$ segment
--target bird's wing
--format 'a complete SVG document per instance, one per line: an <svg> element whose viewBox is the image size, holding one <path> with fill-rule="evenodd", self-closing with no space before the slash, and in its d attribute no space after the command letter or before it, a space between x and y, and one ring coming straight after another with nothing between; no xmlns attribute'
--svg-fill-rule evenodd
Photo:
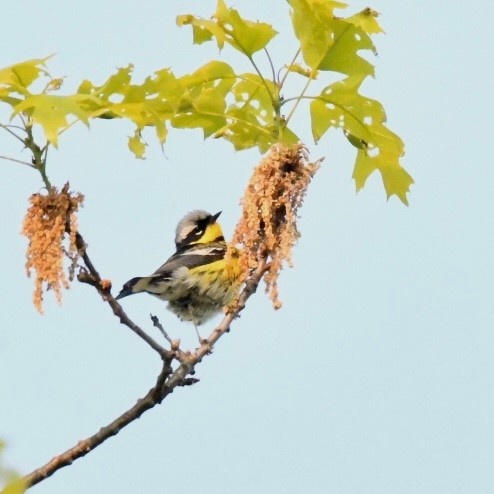
<svg viewBox="0 0 494 494"><path fill-rule="evenodd" d="M181 250L173 255L151 276L154 282L172 278L174 272L183 267L190 269L215 262L224 258L226 251L226 245L219 243L205 246L197 245L190 246L190 248Z"/></svg>

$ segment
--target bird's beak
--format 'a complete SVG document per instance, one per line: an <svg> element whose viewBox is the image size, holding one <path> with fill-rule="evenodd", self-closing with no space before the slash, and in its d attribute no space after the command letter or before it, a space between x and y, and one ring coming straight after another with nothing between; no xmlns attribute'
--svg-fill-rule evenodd
<svg viewBox="0 0 494 494"><path fill-rule="evenodd" d="M210 225L211 224L215 223L219 216L221 215L222 211L219 211L219 212L213 215L212 216L210 221Z"/></svg>

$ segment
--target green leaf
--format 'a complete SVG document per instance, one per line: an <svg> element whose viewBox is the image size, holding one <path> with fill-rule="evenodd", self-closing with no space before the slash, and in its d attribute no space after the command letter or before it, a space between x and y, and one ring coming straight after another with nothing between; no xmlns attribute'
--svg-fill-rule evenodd
<svg viewBox="0 0 494 494"><path fill-rule="evenodd" d="M180 84L189 91L208 89L209 88L216 88L221 94L226 95L235 82L237 77L231 66L226 63L218 61L211 61L201 67L193 73L182 77L179 80Z"/></svg>
<svg viewBox="0 0 494 494"><path fill-rule="evenodd" d="M338 8L344 8L348 5L337 1L329 0L324 1L320 0L287 0L292 9L290 13L295 34L300 43L301 52L305 62L313 69L318 69L332 44L335 34L336 27L341 20L334 17L334 10Z"/></svg>
<svg viewBox="0 0 494 494"><path fill-rule="evenodd" d="M328 48L332 43L332 31L331 27L334 23L333 11L337 6L331 1L323 2L315 0L287 0L292 9L290 13L295 34L300 43L301 52L306 64L313 69L318 69L319 66L327 52Z"/></svg>
<svg viewBox="0 0 494 494"><path fill-rule="evenodd" d="M138 159L144 159L146 143L143 142L140 130L136 129L134 135L128 138L128 147L134 154Z"/></svg>
<svg viewBox="0 0 494 494"><path fill-rule="evenodd" d="M2 492L2 494L23 494L27 489L27 485L26 481L22 478L14 471L10 469L3 466L2 461L0 461L0 480L5 482ZM0 439L0 457L5 447L5 443Z"/></svg>
<svg viewBox="0 0 494 494"><path fill-rule="evenodd" d="M346 21L351 23L360 28L364 31L369 34L373 34L384 33L384 31L381 27L377 21L377 17L380 16L378 12L370 8L367 8L356 14L345 19Z"/></svg>
<svg viewBox="0 0 494 494"><path fill-rule="evenodd" d="M386 118L384 110L381 104L375 100L359 95L358 90L364 78L360 77L350 77L326 87L317 98L313 100L310 106L313 136L316 142L331 128L341 129L351 144L358 148L358 152L353 177L356 182L357 191L363 187L369 175L376 170L380 171L388 198L392 195L397 195L403 203L408 204L406 196L413 179L401 166L398 159L404 155L404 145L400 138L384 125Z"/></svg>
<svg viewBox="0 0 494 494"><path fill-rule="evenodd" d="M218 0L216 11L210 20L191 15L182 15L177 17L177 25L182 26L187 25L191 25L193 29L193 40L194 44L200 44L215 39L219 48L222 49L227 41L233 48L250 57L258 51L264 49L271 40L277 33L272 26L266 23L254 22L245 19L241 17L237 10L232 8L228 8L223 0Z"/></svg>
<svg viewBox="0 0 494 494"><path fill-rule="evenodd" d="M356 24L334 16L334 9L346 7L346 5L338 2L315 0L288 0L292 8L291 15L295 33L300 42L301 51L305 62L313 69L337 71L349 75L363 74L368 75L374 75L373 66L366 60L359 56L358 50L370 50L375 52L374 45L364 30Z"/></svg>
<svg viewBox="0 0 494 494"><path fill-rule="evenodd" d="M214 17L218 23L224 30L227 36L226 41L234 48L250 57L258 51L264 49L271 40L277 33L272 26L266 23L257 22L253 22L242 18L236 9L230 8L227 9L223 1L218 1L218 7Z"/></svg>
<svg viewBox="0 0 494 494"><path fill-rule="evenodd" d="M231 90L235 99L235 106L246 112L251 113L260 125L269 125L274 122L275 114L273 104L272 97L277 98L278 88L270 81L264 80L256 74L249 73L239 74L239 80Z"/></svg>
<svg viewBox="0 0 494 494"><path fill-rule="evenodd" d="M208 137L226 124L225 112L226 104L223 94L216 88L207 88L192 96L183 98L178 114L171 119L172 126L179 128L201 128L204 134L204 138Z"/></svg>
<svg viewBox="0 0 494 494"><path fill-rule="evenodd" d="M303 76L304 77L314 79L318 78L317 77L317 71L314 71L310 69L299 64L293 64L289 65L286 65L285 68L288 72L296 73Z"/></svg>
<svg viewBox="0 0 494 494"><path fill-rule="evenodd" d="M28 488L27 483L23 478L17 478L7 483L1 492L3 493L1 494L24 494Z"/></svg>
<svg viewBox="0 0 494 494"><path fill-rule="evenodd" d="M270 81L264 80L257 74L245 73L238 76L238 81L231 90L235 100L227 109L228 124L225 136L234 146L238 150L258 146L261 152L265 152L273 143L278 142L279 134L278 126L276 125L272 97L277 97L278 88Z"/></svg>
<svg viewBox="0 0 494 494"><path fill-rule="evenodd" d="M376 53L375 48L369 36L360 28L350 23L340 19L332 23L334 39L321 61L318 67L321 70L330 70L349 75L374 75L374 66L357 53L361 50L370 50Z"/></svg>
<svg viewBox="0 0 494 494"><path fill-rule="evenodd" d="M92 117L109 118L126 118L132 121L136 126L136 135L130 139L129 146L137 157L144 158L144 148L139 136L142 129L147 126L154 126L160 145L165 142L167 135L167 130L165 122L175 115L180 104L185 89L169 69L163 69L155 72L152 77L147 77L143 84L131 84L132 64L125 68L118 69L117 73L113 75L101 86L95 86L89 81L84 81L79 88L79 93L86 95L87 99L86 106Z"/></svg>
<svg viewBox="0 0 494 494"><path fill-rule="evenodd" d="M127 67L118 69L116 74L111 75L103 85L99 86L94 86L89 80L84 80L79 87L77 92L80 94L91 94L103 100L107 100L111 96L118 94L124 94L127 87L130 83L131 79L131 75L134 66L130 63Z"/></svg>
<svg viewBox="0 0 494 494"><path fill-rule="evenodd" d="M239 108L232 105L226 113L228 124L215 134L215 137L223 137L234 145L235 150L242 150L254 147L258 147L261 152L266 152L277 140L275 136L271 130L265 126L261 125L254 114L245 108Z"/></svg>
<svg viewBox="0 0 494 494"><path fill-rule="evenodd" d="M155 124L156 128L156 134L158 138L160 144L163 145L166 140L168 132L167 128L164 121L158 120L157 120Z"/></svg>
<svg viewBox="0 0 494 494"><path fill-rule="evenodd" d="M38 94L29 96L14 107L14 116L21 112L26 114L30 117L32 124L39 124L43 129L47 140L57 148L58 142L58 136L61 130L65 129L70 125L67 117L72 114L86 125L89 124L88 119L90 115L83 107L85 99L84 95L62 96L43 94Z"/></svg>
<svg viewBox="0 0 494 494"><path fill-rule="evenodd" d="M13 89L17 89L20 93L25 94L27 89L41 74L48 75L45 68L45 63L52 55L43 59L34 59L22 62L0 69L0 85L10 86Z"/></svg>
<svg viewBox="0 0 494 494"><path fill-rule="evenodd" d="M311 104L311 117L313 137L317 143L327 130L331 127L344 129L349 134L356 138L369 143L372 138L368 123L385 121L385 114L382 106L378 101L359 95L358 90L364 78L355 76L344 79L326 87L321 93Z"/></svg>
<svg viewBox="0 0 494 494"><path fill-rule="evenodd" d="M184 90L175 115L171 118L171 122L174 127L185 128L203 128L204 138L210 136L226 125L225 111L227 103L226 98L235 82L237 77L231 67L223 62L213 61L201 67L193 73L182 77L179 81Z"/></svg>
<svg viewBox="0 0 494 494"><path fill-rule="evenodd" d="M226 40L226 34L223 28L219 26L216 22L191 15L179 15L176 20L178 26L191 25L193 29L193 40L194 44L201 44L214 38L215 38L219 49L222 49Z"/></svg>
<svg viewBox="0 0 494 494"><path fill-rule="evenodd" d="M290 146L296 144L300 142L300 138L289 128L287 126L283 126L282 130L282 134L279 138L279 142L283 143L285 145Z"/></svg>

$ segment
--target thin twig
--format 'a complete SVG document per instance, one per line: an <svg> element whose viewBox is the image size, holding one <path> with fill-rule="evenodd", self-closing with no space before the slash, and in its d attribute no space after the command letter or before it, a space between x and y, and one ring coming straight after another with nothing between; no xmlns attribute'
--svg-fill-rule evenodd
<svg viewBox="0 0 494 494"><path fill-rule="evenodd" d="M2 159L25 165L32 168L37 168L31 163L27 162L13 158L1 155L0 154L0 159Z"/></svg>
<svg viewBox="0 0 494 494"><path fill-rule="evenodd" d="M10 129L10 127L19 128L16 126L5 125L0 123L0 128L2 128L12 135L12 136L18 140L22 143L25 144L25 143L24 139L19 136L14 132ZM21 129L24 130L26 129Z"/></svg>
<svg viewBox="0 0 494 494"><path fill-rule="evenodd" d="M164 337L172 346L173 342L173 341L167 333L156 315L150 314L150 317L152 321L154 326L159 330Z"/></svg>

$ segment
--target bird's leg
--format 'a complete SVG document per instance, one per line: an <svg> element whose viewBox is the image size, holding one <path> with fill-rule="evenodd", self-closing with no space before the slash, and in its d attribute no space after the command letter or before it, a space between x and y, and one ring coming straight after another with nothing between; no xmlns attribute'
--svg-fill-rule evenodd
<svg viewBox="0 0 494 494"><path fill-rule="evenodd" d="M198 328L196 322L193 320L194 327L199 341L199 344L202 345L202 343L204 340L201 336L198 330Z"/></svg>
<svg viewBox="0 0 494 494"><path fill-rule="evenodd" d="M205 339L201 337L201 336L198 330L198 326L194 317L193 311L191 306L189 305L188 304L188 308L191 320L193 322L196 333L199 341L199 345L202 345L203 341L205 341Z"/></svg>

